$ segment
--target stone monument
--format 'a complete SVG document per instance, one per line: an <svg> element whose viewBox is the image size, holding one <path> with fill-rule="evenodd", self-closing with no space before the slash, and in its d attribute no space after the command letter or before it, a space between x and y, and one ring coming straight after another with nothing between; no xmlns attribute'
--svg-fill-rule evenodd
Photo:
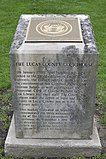
<svg viewBox="0 0 106 159"><path fill-rule="evenodd" d="M63 157L68 156L68 157L81 155L91 156L101 153L101 146L95 122L94 117L95 101L96 81L98 58L98 54L89 17L85 15L21 15L10 52L11 66L11 75L13 95L13 100L14 114L5 143L5 151L7 155L11 155L21 157L25 156L38 158L39 157Z"/></svg>

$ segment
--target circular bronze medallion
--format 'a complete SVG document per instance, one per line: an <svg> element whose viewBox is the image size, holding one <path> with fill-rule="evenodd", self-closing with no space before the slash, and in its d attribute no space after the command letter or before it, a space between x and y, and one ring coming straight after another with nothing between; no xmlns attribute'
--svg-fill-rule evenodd
<svg viewBox="0 0 106 159"><path fill-rule="evenodd" d="M45 21L40 23L36 26L36 31L42 35L54 37L61 36L65 35L71 32L72 30L72 26L68 23L64 21L58 20L47 20L49 21Z"/></svg>

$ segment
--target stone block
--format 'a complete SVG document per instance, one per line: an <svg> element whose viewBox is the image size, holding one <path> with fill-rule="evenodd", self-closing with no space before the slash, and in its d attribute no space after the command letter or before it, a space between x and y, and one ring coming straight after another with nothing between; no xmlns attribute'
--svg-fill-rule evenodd
<svg viewBox="0 0 106 159"><path fill-rule="evenodd" d="M23 157L33 157L36 159L42 157L57 157L58 159L62 157L71 157L76 156L83 155L88 157L96 155L101 153L101 145L97 130L95 122L94 124L93 131L93 135L91 136L91 140L78 140L60 139L22 139L16 138L14 122L14 118L13 117L11 124L7 137L5 143L5 152L7 156Z"/></svg>
<svg viewBox="0 0 106 159"><path fill-rule="evenodd" d="M20 138L54 138L89 139L93 129L93 121L95 102L95 96L96 80L97 68L98 54L93 35L91 24L88 16L80 15L22 15L20 19L10 53L11 61L11 75L13 91L13 102L14 108L15 124L16 136Z"/></svg>

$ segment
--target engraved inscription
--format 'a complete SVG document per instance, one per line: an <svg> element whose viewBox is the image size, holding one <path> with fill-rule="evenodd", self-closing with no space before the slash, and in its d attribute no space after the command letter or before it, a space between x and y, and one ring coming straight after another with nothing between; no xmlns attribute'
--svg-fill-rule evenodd
<svg viewBox="0 0 106 159"><path fill-rule="evenodd" d="M52 61L45 56L41 56L39 62L36 57L38 55L33 55L33 57L26 55L28 60L22 60L24 56L20 57L21 61L16 60L15 65L16 69L15 90L18 101L18 107L16 107L17 115L17 120L20 120L18 130L22 131L22 126L24 131L26 130L30 132L30 134L36 134L37 132L50 131L63 131L65 130L73 132L76 127L80 126L82 119L86 117L86 108L84 102L88 100L88 96L84 94L89 87L88 82L89 79L87 75L90 74L90 70L93 65L91 60L87 61L84 58L82 63L79 56L71 56L71 59L69 60L68 56L59 54L58 57L53 55Z"/></svg>

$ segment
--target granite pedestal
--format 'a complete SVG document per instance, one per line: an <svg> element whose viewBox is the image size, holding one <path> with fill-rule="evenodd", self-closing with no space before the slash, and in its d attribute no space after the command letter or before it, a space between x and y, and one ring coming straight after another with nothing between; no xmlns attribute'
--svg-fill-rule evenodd
<svg viewBox="0 0 106 159"><path fill-rule="evenodd" d="M10 156L12 155L16 157L33 157L36 159L40 157L55 157L59 158L64 157L70 157L83 155L88 157L93 156L94 156L101 153L101 145L95 121L94 120L93 133L91 137L91 140L79 140L61 139L24 139L16 138L14 122L14 116L13 118L10 127L5 143L5 151L6 155Z"/></svg>
<svg viewBox="0 0 106 159"><path fill-rule="evenodd" d="M34 158L43 157L67 157L83 155L86 156L93 156L101 153L101 146L95 122L94 121L95 100L96 92L96 81L98 62L98 52L93 34L93 31L89 16L85 15L22 15L19 21L10 52L11 64L11 74L13 97L14 118L12 120L5 144L5 149L6 155L12 155L18 157L36 157Z"/></svg>

